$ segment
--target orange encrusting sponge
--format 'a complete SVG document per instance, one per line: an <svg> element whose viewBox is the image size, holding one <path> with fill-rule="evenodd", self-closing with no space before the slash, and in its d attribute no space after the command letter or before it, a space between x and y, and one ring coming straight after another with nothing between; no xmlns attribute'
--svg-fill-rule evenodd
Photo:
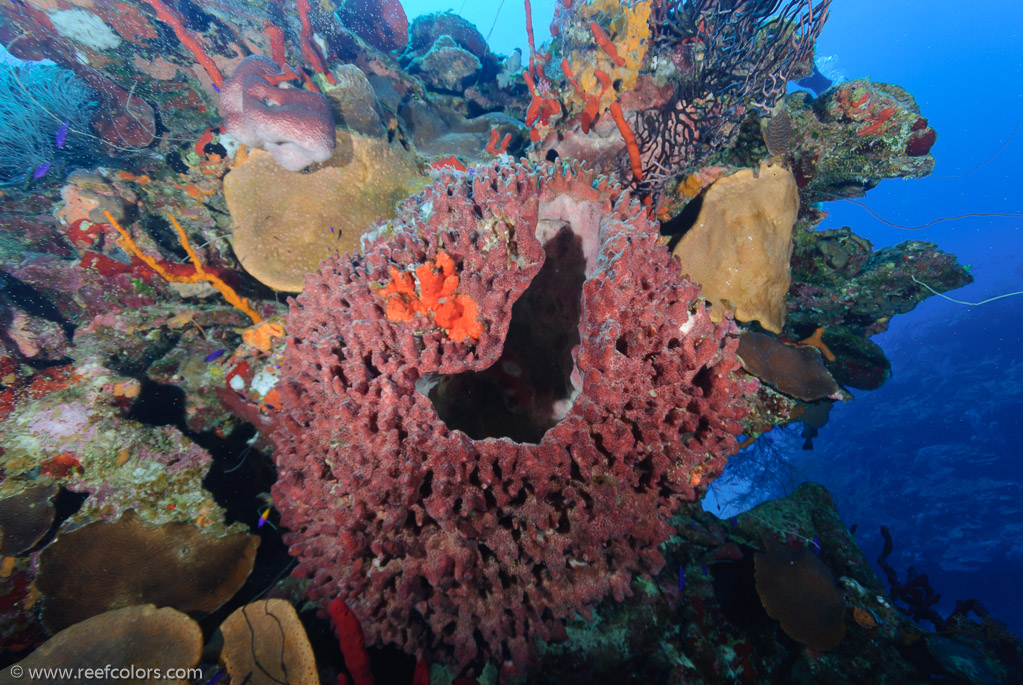
<svg viewBox="0 0 1023 685"><path fill-rule="evenodd" d="M388 320L398 322L411 321L414 315L419 313L433 317L436 324L447 332L448 337L455 341L469 340L475 342L482 334L482 327L478 320L478 305L472 298L464 294L455 293L459 282L454 263L450 256L444 252L438 252L436 257L415 268L415 279L411 272L399 270L393 266L389 268L391 281L380 291L380 295L387 298L385 315Z"/></svg>

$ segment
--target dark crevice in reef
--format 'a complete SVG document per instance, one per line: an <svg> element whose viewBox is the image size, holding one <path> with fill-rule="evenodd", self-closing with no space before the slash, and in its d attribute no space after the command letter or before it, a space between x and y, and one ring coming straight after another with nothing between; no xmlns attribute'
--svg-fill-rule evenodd
<svg viewBox="0 0 1023 685"><path fill-rule="evenodd" d="M690 229L695 225L702 207L706 192L705 190L688 202L681 212L668 220L661 222L660 230L661 236L670 236L667 248L671 252Z"/></svg>
<svg viewBox="0 0 1023 685"><path fill-rule="evenodd" d="M573 389L570 378L573 368L572 349L580 343L578 330L582 304L582 286L585 279L585 261L580 240L567 225L545 244L546 261L528 288L514 305L502 355L495 364L483 371L433 376L428 396L448 428L462 431L475 440L505 437L520 443L538 443L546 432L563 418L572 399Z"/></svg>

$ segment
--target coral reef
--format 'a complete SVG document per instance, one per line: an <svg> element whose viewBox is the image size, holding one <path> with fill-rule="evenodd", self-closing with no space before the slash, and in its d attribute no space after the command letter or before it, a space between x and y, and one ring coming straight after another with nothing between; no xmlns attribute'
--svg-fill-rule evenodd
<svg viewBox="0 0 1023 685"><path fill-rule="evenodd" d="M69 70L40 64L0 67L0 149L0 184L44 178L53 166L88 151L90 146L86 129L96 105L92 91Z"/></svg>
<svg viewBox="0 0 1023 685"><path fill-rule="evenodd" d="M349 254L359 250L362 233L378 218L392 213L395 204L415 189L420 179L414 160L402 147L389 144L383 139L351 135L343 131L338 134L339 145L334 155L321 168L306 174L283 171L267 153L252 152L224 178L224 195L234 226L233 248L241 265L257 279L275 289L294 292L300 291L305 274L336 253Z"/></svg>
<svg viewBox="0 0 1023 685"><path fill-rule="evenodd" d="M71 673L93 673L97 679L112 679L131 680L142 674L161 673L191 668L198 665L202 651L202 632L198 624L185 614L168 607L158 608L151 604L143 604L103 613L60 631L20 664L18 673L9 668L0 671L0 682L15 682L30 669L65 669ZM182 678L161 678L158 682L174 685L188 685L190 679ZM140 682L156 682L147 677ZM82 682L94 679L82 677Z"/></svg>
<svg viewBox="0 0 1023 685"><path fill-rule="evenodd" d="M839 383L858 389L877 390L890 376L890 364L881 349L869 337L886 330L893 316L910 311L919 303L934 294L924 284L939 291L955 289L972 282L972 276L953 256L938 249L935 244L923 241L907 241L875 251L870 242L856 235L848 228L815 231L810 229L819 216L797 226L794 233L791 266L792 281L788 292L785 336L794 340L808 335L819 327L824 327L823 340L837 358L827 362L828 369Z"/></svg>
<svg viewBox="0 0 1023 685"><path fill-rule="evenodd" d="M733 323L713 324L667 252L657 249L657 233L629 194L572 166L529 167L496 163L467 175L448 176L405 205L396 220L380 227L358 261L333 260L309 277L288 318L289 347L281 364L279 390L284 406L271 431L280 475L273 492L292 553L300 560L294 574L310 580L310 597L321 602L340 596L359 618L371 644L397 643L411 653L462 664L493 657L511 672L523 672L536 639L562 636L564 619L589 609L605 595L626 596L633 576L654 574L664 562L657 547L672 533L667 517L683 502L693 500L735 447L741 397L754 386L735 377ZM474 345L459 341L428 315L392 316L382 286L398 272L437 260L442 248L458 274L457 291L476 303L481 334Z"/></svg>
<svg viewBox="0 0 1023 685"><path fill-rule="evenodd" d="M819 231L799 230L793 235L792 282L789 294L788 327L794 331L812 330L811 326L848 327L874 334L884 331L893 316L911 311L920 302L933 294L922 286L922 282L940 291L957 289L972 282L973 278L967 269L957 263L954 256L938 249L936 244L924 241L907 241L875 251L870 242L856 235L848 228Z"/></svg>
<svg viewBox="0 0 1023 685"><path fill-rule="evenodd" d="M934 158L929 152L936 139L936 134L923 117L913 97L899 86L862 79L838 84L816 99L806 92L797 92L786 97L783 106L794 132L795 140L787 154L798 183L809 202L859 196L886 178L918 178L929 174L934 166Z"/></svg>
<svg viewBox="0 0 1023 685"><path fill-rule="evenodd" d="M784 343L776 338L753 331L745 331L740 334L740 342L737 351L744 369L786 395L808 402L827 398L841 399L840 389L826 368L819 352L806 346L798 347Z"/></svg>
<svg viewBox="0 0 1023 685"><path fill-rule="evenodd" d="M211 464L210 454L186 438L175 426L145 426L128 419L131 406L143 389L137 380L119 375L94 363L82 363L42 383L17 389L10 410L4 413L4 430L0 435L0 465L7 479L0 485L0 491L8 492L24 483L54 484L89 496L72 518L75 523L116 518L127 509L135 509L145 519L154 522L191 520L219 535L227 531L221 508L201 484Z"/></svg>
<svg viewBox="0 0 1023 685"><path fill-rule="evenodd" d="M770 112L785 92L785 82L806 71L817 35L827 19L830 3L774 2L720 7L715 3L648 0L624 4L614 2L576 3L559 11L554 30L562 42L560 65L544 52L531 58L529 77L538 87L531 87L534 115L527 114L526 124L533 126L533 139L562 155L592 160L599 169L636 185L644 195L656 198L677 179L695 171L715 152L726 149L734 142L742 119L751 108ZM613 113L613 123L600 115L606 111Z"/></svg>
<svg viewBox="0 0 1023 685"><path fill-rule="evenodd" d="M49 14L24 3L9 3L0 13L0 37L11 54L20 59L32 61L48 59L73 72L97 96L98 104L90 125L103 144L106 152L113 155L146 147L154 141L156 131L154 110L143 98L137 97L109 77L105 71L92 65L109 64L111 51L107 49L117 36L110 36L108 25L97 15L84 10L64 10L77 13L77 18L93 25L93 30L67 31L62 35ZM112 15L117 13L111 1L106 8ZM97 33L104 34L97 41ZM59 11L57 23L62 20Z"/></svg>
<svg viewBox="0 0 1023 685"><path fill-rule="evenodd" d="M471 53L461 47L449 36L443 35L434 42L428 51L412 60L407 67L409 73L419 75L427 85L437 90L456 91L462 90L475 81L482 67L482 63Z"/></svg>
<svg viewBox="0 0 1023 685"><path fill-rule="evenodd" d="M730 520L721 520L686 504L675 519L685 522L663 548L668 564L651 582L636 578L633 595L620 604L607 600L594 610L594 624L577 617L568 624L569 641L545 646L529 681L544 685L576 680L608 682L631 679L653 682L719 683L764 681L850 683L869 682L894 674L905 682L924 682L936 678L961 678L965 682L1017 682L1023 673L1014 650L1019 650L1019 641L987 642L978 636L986 628L973 622L944 636L925 633L894 607L823 486L804 482L789 496L764 504ZM811 582L825 580L826 604L813 603L804 589L786 609L791 612L805 599L804 610L820 615L829 603L846 605L844 612L833 611L827 623L832 634L844 631L844 638L824 653L789 638L780 624L769 617L757 592L757 556L769 548L814 567ZM787 565L781 581L789 585L795 579Z"/></svg>
<svg viewBox="0 0 1023 685"><path fill-rule="evenodd" d="M152 603L188 612L211 613L235 594L251 573L259 538L242 533L217 538L187 523L147 524L132 511L127 511L117 521L99 521L62 534L40 554L36 585L44 598L43 621L47 628L55 632L106 611L127 605ZM102 578L102 587L94 586L96 577Z"/></svg>
<svg viewBox="0 0 1023 685"><path fill-rule="evenodd" d="M342 22L353 30L370 45L382 51L401 50L409 41L409 24L402 4L397 0L344 0L338 9L337 13Z"/></svg>
<svg viewBox="0 0 1023 685"><path fill-rule="evenodd" d="M41 485L25 489L19 493L0 500L0 555L11 556L20 554L32 548L48 533L54 521L56 511L52 501L57 489L52 486Z"/></svg>
<svg viewBox="0 0 1023 685"><path fill-rule="evenodd" d="M864 80L841 83L818 96L784 94L787 81L811 73L813 44L828 15L829 0L594 0L556 3L550 43L538 45L527 9L529 57L496 55L476 26L450 12L409 20L399 1L21 0L0 5L0 41L15 57L51 60L59 66L6 69L13 86L52 87L53 113L13 127L40 161L16 162L0 204L0 664L25 656L54 629L112 607L150 600L226 620L219 660L234 681L463 682L526 674L531 682L832 682L1013 680L1020 648L970 602L929 635L895 610L821 488L809 485L730 522L712 519L694 503L738 449L750 447L733 466L765 488L786 481L772 426L812 443L845 388L878 388L891 374L874 334L928 296L971 281L969 273L931 243L913 241L876 251L849 229L818 232L820 200L858 196L884 178L922 176L932 168L935 133L905 90ZM169 610L137 607L84 620L24 664L147 663L152 652L197 661L197 626ZM934 594L913 571L892 593L928 608ZM940 500L945 482L922 471L904 491ZM920 469L962 459L947 448L919 454ZM140 639L127 645L105 619L133 626ZM325 627L334 622L348 674ZM977 485L999 503L1004 483ZM1011 384L1012 366L984 387ZM288 306L272 290L299 292ZM166 645L148 640L159 623Z"/></svg>
<svg viewBox="0 0 1023 685"><path fill-rule="evenodd" d="M810 549L791 550L782 545L768 541L765 552L757 552L754 557L756 587L767 614L778 620L782 628L790 637L818 651L828 651L836 647L846 635L845 617L846 607L841 590L836 586L829 570Z"/></svg>

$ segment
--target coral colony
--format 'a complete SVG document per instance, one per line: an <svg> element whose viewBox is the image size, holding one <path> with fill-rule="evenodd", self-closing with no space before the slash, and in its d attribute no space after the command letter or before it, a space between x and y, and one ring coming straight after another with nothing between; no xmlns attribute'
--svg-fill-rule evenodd
<svg viewBox="0 0 1023 685"><path fill-rule="evenodd" d="M772 427L801 424L810 445L834 404L887 381L891 364L871 337L924 299L970 282L969 272L931 243L911 241L877 251L850 229L817 232L820 200L858 196L884 178L917 178L931 172L936 134L907 91L864 79L786 95L787 84L814 75L814 45L828 17L830 0L559 0L544 44L526 2L528 54L496 55L476 27L452 12L408 19L399 1L20 0L0 6L0 41L15 59L56 64L2 66L0 300L0 644L4 668L85 667L91 653L119 663L189 669L178 682L650 682L866 682L895 678L1005 683L1021 677L1020 644L974 599L942 619L927 576L893 567L889 535L882 559L898 608L845 529L826 490L810 483L727 523L702 512L698 499L740 449L770 453Z"/></svg>

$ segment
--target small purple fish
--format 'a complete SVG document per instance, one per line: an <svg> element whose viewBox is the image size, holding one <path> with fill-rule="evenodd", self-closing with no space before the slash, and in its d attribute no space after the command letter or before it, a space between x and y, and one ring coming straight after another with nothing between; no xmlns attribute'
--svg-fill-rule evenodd
<svg viewBox="0 0 1023 685"><path fill-rule="evenodd" d="M47 174L53 164L47 162L40 165L34 170L33 174L33 178L38 179L42 177Z"/></svg>
<svg viewBox="0 0 1023 685"><path fill-rule="evenodd" d="M708 570L706 562L701 562L701 568L704 576L708 576Z"/></svg>
<svg viewBox="0 0 1023 685"><path fill-rule="evenodd" d="M737 518L733 518L731 522L733 530L738 528L738 523Z"/></svg>
<svg viewBox="0 0 1023 685"><path fill-rule="evenodd" d="M204 360L207 364L208 363L212 362L221 357L226 351L226 349L221 349L216 351L209 354Z"/></svg>
<svg viewBox="0 0 1023 685"><path fill-rule="evenodd" d="M332 234L336 231L335 230L333 226L331 226L330 229L329 229Z"/></svg>
<svg viewBox="0 0 1023 685"><path fill-rule="evenodd" d="M58 129L55 136L56 149L61 149L64 145L66 141L69 130L69 122L65 122Z"/></svg>
<svg viewBox="0 0 1023 685"><path fill-rule="evenodd" d="M684 566L680 565L679 568L679 591L683 591L685 587L685 575Z"/></svg>
<svg viewBox="0 0 1023 685"><path fill-rule="evenodd" d="M816 554L820 554L822 550L819 537L815 535L812 540L812 546L813 550Z"/></svg>
<svg viewBox="0 0 1023 685"><path fill-rule="evenodd" d="M207 685L215 685L225 674L227 669L222 669L209 681L208 681Z"/></svg>
<svg viewBox="0 0 1023 685"><path fill-rule="evenodd" d="M220 92L220 88L215 84L211 84L214 90L218 93Z"/></svg>

